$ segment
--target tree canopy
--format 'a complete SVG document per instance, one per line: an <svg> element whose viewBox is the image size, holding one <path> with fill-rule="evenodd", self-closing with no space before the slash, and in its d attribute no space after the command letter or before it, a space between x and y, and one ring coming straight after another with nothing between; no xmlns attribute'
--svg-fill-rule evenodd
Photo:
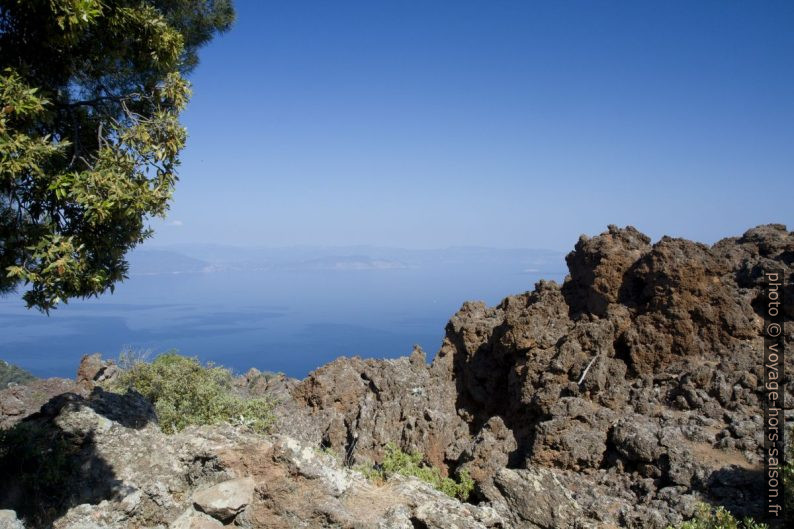
<svg viewBox="0 0 794 529"><path fill-rule="evenodd" d="M128 273L127 252L152 234L148 220L166 214L177 178L179 154L187 136L178 119L191 94L186 75L198 64L197 50L219 32L227 31L235 18L231 0L0 0L0 293L13 291L24 283L26 305L47 311L69 298L96 296L110 289Z"/></svg>

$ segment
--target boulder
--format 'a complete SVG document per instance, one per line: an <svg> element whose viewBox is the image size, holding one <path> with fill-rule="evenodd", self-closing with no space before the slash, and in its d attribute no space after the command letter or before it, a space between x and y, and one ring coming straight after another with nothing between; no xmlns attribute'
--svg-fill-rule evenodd
<svg viewBox="0 0 794 529"><path fill-rule="evenodd" d="M225 481L215 485L198 491L193 494L192 500L196 508L218 520L225 522L231 520L251 503L255 484L252 478L246 477Z"/></svg>
<svg viewBox="0 0 794 529"><path fill-rule="evenodd" d="M629 461L636 463L652 463L658 460L664 451L659 442L659 428L644 417L637 415L637 416L621 418L610 432L609 439L619 454Z"/></svg>
<svg viewBox="0 0 794 529"><path fill-rule="evenodd" d="M552 471L540 467L523 470L502 469L496 476L494 481L509 514L518 527L552 529L563 529L575 527L581 508L576 501L572 492L558 481Z"/></svg>
<svg viewBox="0 0 794 529"><path fill-rule="evenodd" d="M2 509L0 512L0 529L25 529L25 526L23 522L17 518L16 512L12 510Z"/></svg>
<svg viewBox="0 0 794 529"><path fill-rule="evenodd" d="M98 384L111 382L118 374L118 369L115 363L111 360L103 361L99 353L95 353L90 355L84 355L78 368L76 379L76 383L81 390L89 392Z"/></svg>

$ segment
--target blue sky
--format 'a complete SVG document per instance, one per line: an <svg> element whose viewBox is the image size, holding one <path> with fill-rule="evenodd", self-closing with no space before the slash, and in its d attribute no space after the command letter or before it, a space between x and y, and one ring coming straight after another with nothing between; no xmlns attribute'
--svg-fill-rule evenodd
<svg viewBox="0 0 794 529"><path fill-rule="evenodd" d="M194 98L184 116L189 138L173 207L166 223L157 222L155 243L204 242L276 246L299 244L343 245L366 244L420 248L468 245L570 249L580 233L598 234L609 224L634 225L655 239L665 234L712 242L766 221L794 225L794 2L674 1L670 2L390 1L237 1L238 20L233 29L202 50L201 63L192 76Z"/></svg>

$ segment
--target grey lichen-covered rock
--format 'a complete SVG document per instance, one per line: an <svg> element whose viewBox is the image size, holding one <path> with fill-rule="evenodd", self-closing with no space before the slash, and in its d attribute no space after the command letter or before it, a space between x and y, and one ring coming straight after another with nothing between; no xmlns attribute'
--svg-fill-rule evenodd
<svg viewBox="0 0 794 529"><path fill-rule="evenodd" d="M213 486L196 491L191 498L197 509L223 522L231 520L251 503L253 495L255 482L252 478L247 477L224 481Z"/></svg>
<svg viewBox="0 0 794 529"><path fill-rule="evenodd" d="M403 505L408 508L400 510L412 524L411 527L426 527L430 529L445 529L449 528L468 529L501 529L510 527L509 522L505 518L489 505L474 505L462 503L438 492L427 484L412 478L406 478L399 476L394 476L387 484L393 492L403 499Z"/></svg>
<svg viewBox="0 0 794 529"><path fill-rule="evenodd" d="M253 528L328 528L347 527L365 529L381 528L384 519L420 521L430 528L494 529L507 527L493 509L461 503L417 480L396 476L383 484L375 484L356 471L343 465L343 460L292 437L279 434L264 436L230 425L191 427L171 436L161 433L145 401L135 393L116 395L96 389L87 397L69 393L56 398L23 422L22 434L46 437L54 451L48 455L63 462L57 496L49 497L45 512L38 503L26 502L27 486L40 487L32 476L10 475L0 482L0 500L4 505L18 502L30 529L45 527L56 529L124 529L132 527L166 529L208 529L230 525ZM29 441L40 444L43 440L36 436Z"/></svg>
<svg viewBox="0 0 794 529"><path fill-rule="evenodd" d="M503 506L503 514L509 516L517 527L536 528L573 528L582 511L571 490L559 482L553 471L539 467L525 470L502 469L497 474L494 481L506 509Z"/></svg>
<svg viewBox="0 0 794 529"><path fill-rule="evenodd" d="M25 529L25 525L22 521L18 519L15 511L6 509L2 509L0 512L0 529Z"/></svg>
<svg viewBox="0 0 794 529"><path fill-rule="evenodd" d="M188 509L168 527L171 529L216 529L224 526L224 524L217 519L201 512L198 512L192 509Z"/></svg>

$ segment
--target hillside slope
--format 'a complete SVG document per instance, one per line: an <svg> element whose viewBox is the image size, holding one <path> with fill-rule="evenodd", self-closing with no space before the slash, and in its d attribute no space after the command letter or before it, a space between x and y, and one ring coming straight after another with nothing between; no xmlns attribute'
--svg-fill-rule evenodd
<svg viewBox="0 0 794 529"><path fill-rule="evenodd" d="M0 483L0 508L14 508L35 527L54 521L54 528L123 527L252 527L449 528L563 528L608 527L661 528L691 516L700 500L725 505L737 514L763 515L761 502L762 328L759 304L763 269L780 268L786 276L786 318L793 317L794 234L779 225L766 225L710 246L666 237L655 244L634 228L614 228L594 238L582 237L567 258L570 274L563 285L540 281L533 291L505 298L496 308L469 301L449 321L443 343L430 366L421 350L395 360L336 359L300 381L250 372L236 380L239 392L278 398L275 435L259 436L233 426L190 428L171 437L161 433L151 407L134 393L119 397L99 387L115 370L88 356L68 394L55 395L35 414L24 385L0 391L3 424L30 424L31 446L58 441L66 468L60 494L42 497L38 519L21 510L27 468ZM388 443L424 454L426 462L454 474L466 470L476 482L469 504L460 503L412 479L396 477L381 485L370 483L351 467L382 461ZM791 352L786 359L785 395L788 418L791 422L794 365ZM794 338L789 327L785 340L789 352ZM224 508L208 506L217 499Z"/></svg>

